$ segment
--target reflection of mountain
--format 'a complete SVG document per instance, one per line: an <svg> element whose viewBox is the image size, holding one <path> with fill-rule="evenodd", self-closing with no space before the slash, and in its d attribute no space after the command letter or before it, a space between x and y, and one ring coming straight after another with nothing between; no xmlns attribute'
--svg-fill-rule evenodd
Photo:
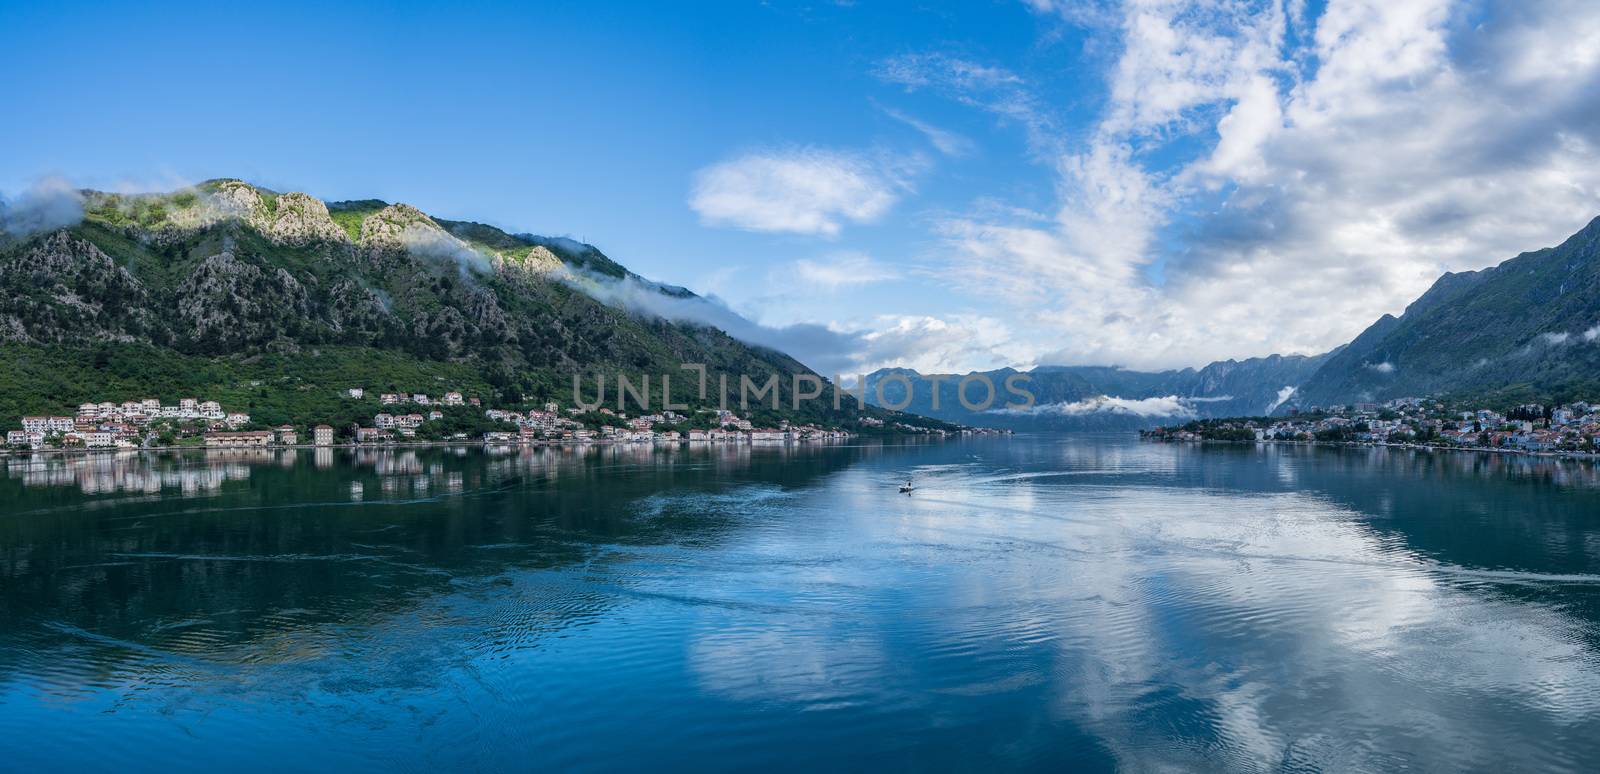
<svg viewBox="0 0 1600 774"><path fill-rule="evenodd" d="M191 498L0 481L14 508L0 522L0 738L29 738L16 769L40 760L104 761L134 745L147 760L264 760L282 745L320 769L339 754L368 768L466 770L629 768L641 761L715 761L730 768L983 768L1179 770L1581 769L1600 752L1600 647L1595 641L1598 556L1587 538L1600 491L1593 466L1469 455L1422 455L1315 448L1144 444L1121 437L1020 435L902 448L524 450L493 456L449 450L343 450L322 469L314 455L247 464L248 474ZM209 466L206 456L153 457L162 466ZM912 497L894 491L908 473L920 484Z"/></svg>
<svg viewBox="0 0 1600 774"><path fill-rule="evenodd" d="M1586 462L1467 452L1433 453L1406 449L1220 445L1180 446L1179 457L1193 460L1192 470L1207 470L1204 486L1254 492L1311 492L1365 517L1372 528L1411 550L1447 566L1600 575L1600 558L1591 545L1592 513L1600 513L1600 468ZM1235 458L1246 464L1201 465L1202 459Z"/></svg>
<svg viewBox="0 0 1600 774"><path fill-rule="evenodd" d="M810 579L833 580L894 555L886 590L860 593L850 617L778 612L761 616L714 616L697 628L689 654L702 686L729 700L792 710L796 723L843 705L890 706L939 721L936 732L906 733L918 743L892 760L913 768L978 768L976 758L1002 748L1013 767L1061 768L1062 753L1086 755L1086 770L1380 770L1395 768L1497 769L1535 760L1543 770L1581 770L1600 711L1600 679L1590 598L1600 560L1573 556L1562 538L1589 523L1597 493L1591 467L1542 462L1525 466L1465 454L1433 459L1310 448L1189 447L1084 437L1022 436L1007 443L939 446L916 460L922 489L889 517L850 519L849 547L805 529L785 530L763 542L763 550L780 556L844 556ZM771 599L804 585L785 575L749 573L747 596ZM816 516L851 500L849 485L871 462L853 470L801 516ZM1447 540L1412 538L1453 522L1460 528ZM1498 514L1471 510L1483 498Z"/></svg>
<svg viewBox="0 0 1600 774"><path fill-rule="evenodd" d="M514 570L579 568L602 545L649 546L686 539L709 544L740 525L721 508L687 511L659 501L660 492L736 498L755 481L776 488L799 487L853 463L855 451L807 445L761 449L731 445L663 450L650 447L528 448L498 457L462 450L331 450L212 454L47 455L7 460L8 476L0 481L9 512L0 522L0 683L15 674L59 673L77 658L50 663L59 653L90 649L95 670L112 670L124 661L234 663L313 659L347 627L379 626L385 619L416 614L430 599ZM560 596L516 600L519 617L496 630L505 636L528 640L595 614L606 597L578 600Z"/></svg>

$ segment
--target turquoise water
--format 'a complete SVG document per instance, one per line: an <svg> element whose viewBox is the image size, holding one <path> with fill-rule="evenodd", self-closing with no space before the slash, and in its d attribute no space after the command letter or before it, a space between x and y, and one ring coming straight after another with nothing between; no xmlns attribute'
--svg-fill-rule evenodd
<svg viewBox="0 0 1600 774"><path fill-rule="evenodd" d="M465 449L7 458L0 493L0 770L207 770L892 769L1583 770L1600 756L1600 474L1594 464L1390 450L1144 444L1124 437L1025 436L900 446L537 449L501 455ZM920 486L911 496L894 491L909 474Z"/></svg>

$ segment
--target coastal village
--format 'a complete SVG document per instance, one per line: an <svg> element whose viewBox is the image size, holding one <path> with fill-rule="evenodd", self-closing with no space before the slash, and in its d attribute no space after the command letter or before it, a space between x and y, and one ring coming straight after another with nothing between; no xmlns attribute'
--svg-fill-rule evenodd
<svg viewBox="0 0 1600 774"><path fill-rule="evenodd" d="M853 437L848 430L782 421L771 427L758 426L728 410L705 409L692 416L669 411L636 415L601 407L590 412L545 401L539 408L514 409L482 408L481 415L493 429L477 433L425 432L432 423L440 423L449 411L479 411L483 401L451 389L436 397L425 393L379 393L380 409L366 426L359 423L337 428L328 424L257 426L249 414L224 408L218 401L186 398L167 404L156 398L115 402L83 402L74 416L23 416L19 428L6 432L6 448L13 450L91 449L127 449L171 447L240 448L282 446L374 445L425 441L474 442L496 445L567 443L789 442L838 440ZM949 430L895 422L889 429L908 433L944 436ZM345 400L366 401L366 389L354 386L344 391ZM884 420L863 416L859 421L864 428L884 428Z"/></svg>
<svg viewBox="0 0 1600 774"><path fill-rule="evenodd" d="M1600 454L1600 406L1579 402L1556 406L1528 403L1503 412L1489 409L1451 409L1441 402L1422 398L1402 398L1380 403L1361 403L1329 408L1316 407L1281 418L1252 418L1197 420L1184 424L1140 432L1143 438L1165 441L1211 441L1308 442L1419 446L1543 454Z"/></svg>

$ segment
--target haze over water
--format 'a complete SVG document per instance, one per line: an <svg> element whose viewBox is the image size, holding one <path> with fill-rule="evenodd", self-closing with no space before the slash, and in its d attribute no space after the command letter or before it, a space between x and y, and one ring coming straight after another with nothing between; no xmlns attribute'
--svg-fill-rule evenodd
<svg viewBox="0 0 1600 774"><path fill-rule="evenodd" d="M915 445L347 451L7 458L0 498L0 768L156 770L437 770L839 767L1081 769L1581 769L1600 756L1600 470L1590 463L1389 450L1145 444L1123 436L1021 436ZM904 496L895 487L910 475L920 488Z"/></svg>

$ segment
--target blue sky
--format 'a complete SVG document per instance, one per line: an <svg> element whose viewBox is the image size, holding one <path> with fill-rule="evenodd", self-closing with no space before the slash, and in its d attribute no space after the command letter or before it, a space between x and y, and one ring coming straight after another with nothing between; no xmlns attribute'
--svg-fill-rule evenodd
<svg viewBox="0 0 1600 774"><path fill-rule="evenodd" d="M1581 3L1144 1L1068 3L1037 1L923 5L895 3L491 4L447 8L420 4L0 4L10 120L0 122L0 190L14 197L46 175L108 189L166 189L229 175L329 199L374 197L414 204L433 214L588 240L640 274L710 293L769 327L814 322L841 332L837 361L866 368L898 363L935 371L1077 361L1159 367L1336 346L1384 312L1396 312L1445 269L1477 268L1560 239L1597 214L1590 113L1595 93L1594 10ZM1537 47L1568 52L1555 66L1521 53ZM1517 140L1523 151L1481 151Z"/></svg>

